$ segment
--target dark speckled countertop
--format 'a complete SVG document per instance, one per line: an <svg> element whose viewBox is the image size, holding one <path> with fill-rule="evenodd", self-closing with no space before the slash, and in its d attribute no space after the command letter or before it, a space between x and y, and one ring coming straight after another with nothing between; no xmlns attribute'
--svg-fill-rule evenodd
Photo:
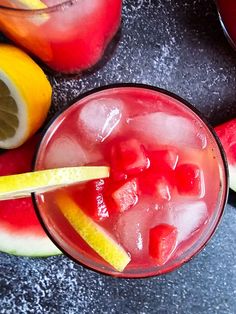
<svg viewBox="0 0 236 314"><path fill-rule="evenodd" d="M206 248L190 262L178 270L165 276L141 280L120 280L98 274L77 265L64 256L36 259L16 257L0 253L0 313L31 313L35 314L52 313L138 313L142 314L151 313L165 314L174 313L209 313L232 314L236 312L236 197L232 192L224 217L215 235ZM218 19L214 1L206 0L124 0L123 23L118 43L111 59L100 69L83 77L71 78L49 76L54 88L54 97L51 115L59 108L79 94L95 87L116 82L139 82L158 86L176 93L196 106L213 125L224 121L236 116L236 53L229 45L223 35Z"/></svg>

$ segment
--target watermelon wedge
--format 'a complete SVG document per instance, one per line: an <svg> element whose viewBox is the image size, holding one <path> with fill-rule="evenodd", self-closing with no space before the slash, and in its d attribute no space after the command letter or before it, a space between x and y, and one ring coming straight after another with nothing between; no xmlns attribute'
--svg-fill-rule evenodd
<svg viewBox="0 0 236 314"><path fill-rule="evenodd" d="M236 118L235 118L216 127L215 130L222 144L225 151L228 163L229 169L230 188L235 191L236 191Z"/></svg>
<svg viewBox="0 0 236 314"><path fill-rule="evenodd" d="M45 256L56 255L61 253L47 236L40 224L35 213L31 198L26 198L4 201L0 201L0 251L16 255L37 257L38 256ZM15 174L26 172L31 170L32 161L36 146L39 140L39 136L37 136L18 148L7 151L0 154L0 176Z"/></svg>

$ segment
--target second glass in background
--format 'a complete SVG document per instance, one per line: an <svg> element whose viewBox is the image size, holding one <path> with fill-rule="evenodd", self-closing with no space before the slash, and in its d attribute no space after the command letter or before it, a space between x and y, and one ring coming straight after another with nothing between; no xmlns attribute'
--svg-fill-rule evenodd
<svg viewBox="0 0 236 314"><path fill-rule="evenodd" d="M20 2L16 4L8 0L0 0L0 30L8 37L44 62L47 66L55 71L67 73L76 73L90 68L100 60L108 44L119 28L121 17L122 0L74 0L70 1L52 0L48 0L44 1L46 7L40 10L26 10L24 5ZM40 6L45 6L42 2Z"/></svg>
<svg viewBox="0 0 236 314"><path fill-rule="evenodd" d="M236 1L234 0L217 0L216 3L217 3L220 20L224 31L226 35L230 42L236 50Z"/></svg>

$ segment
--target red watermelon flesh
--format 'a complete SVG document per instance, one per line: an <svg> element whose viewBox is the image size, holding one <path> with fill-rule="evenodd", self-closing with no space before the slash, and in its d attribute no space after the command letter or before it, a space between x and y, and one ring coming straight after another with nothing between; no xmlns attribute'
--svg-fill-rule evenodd
<svg viewBox="0 0 236 314"><path fill-rule="evenodd" d="M235 118L216 127L215 130L223 146L227 159L229 168L230 188L236 191L236 118Z"/></svg>
<svg viewBox="0 0 236 314"><path fill-rule="evenodd" d="M25 256L45 256L58 254L59 250L54 245L47 236L41 226L35 213L31 197L12 200L0 201L0 251ZM38 135L20 147L15 149L9 150L0 154L0 176L15 174L31 171L34 153L40 137Z"/></svg>

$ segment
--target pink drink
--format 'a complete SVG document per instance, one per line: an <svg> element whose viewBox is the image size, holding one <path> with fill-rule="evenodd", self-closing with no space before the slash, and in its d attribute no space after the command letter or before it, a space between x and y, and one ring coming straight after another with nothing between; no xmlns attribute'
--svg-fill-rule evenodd
<svg viewBox="0 0 236 314"><path fill-rule="evenodd" d="M214 136L197 114L179 99L163 91L148 86L128 86L105 89L82 98L60 115L50 126L43 139L38 152L35 168L40 169L80 165L111 165L111 175L109 179L93 181L46 193L42 196L37 196L36 200L39 213L48 233L59 247L77 261L95 270L122 277L142 277L161 274L174 269L188 260L204 246L213 233L220 219L227 196L227 173L222 153ZM117 272L86 244L63 216L55 203L55 196L66 190L84 213L111 235L130 256L131 260L122 273Z"/></svg>
<svg viewBox="0 0 236 314"><path fill-rule="evenodd" d="M48 0L42 1L49 7L40 11L34 10L25 12L21 10L24 6L19 2L17 6L12 1L6 0L0 0L0 30L15 42L29 51L39 58L53 70L68 73L80 72L93 66L100 60L106 47L119 28L121 16L121 12L122 0L91 0L63 1ZM17 8L16 12L11 8Z"/></svg>

